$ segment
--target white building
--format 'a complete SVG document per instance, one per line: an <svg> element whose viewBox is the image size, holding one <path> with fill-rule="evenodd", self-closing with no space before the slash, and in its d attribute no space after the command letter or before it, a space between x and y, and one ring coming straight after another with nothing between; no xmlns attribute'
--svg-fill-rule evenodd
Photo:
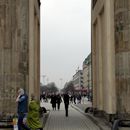
<svg viewBox="0 0 130 130"><path fill-rule="evenodd" d="M87 58L83 61L83 84L84 90L91 91L92 87L91 74L91 54L89 54Z"/></svg>
<svg viewBox="0 0 130 130"><path fill-rule="evenodd" d="M83 70L77 70L75 74L74 76L73 74L73 82L75 90L82 90L83 86Z"/></svg>

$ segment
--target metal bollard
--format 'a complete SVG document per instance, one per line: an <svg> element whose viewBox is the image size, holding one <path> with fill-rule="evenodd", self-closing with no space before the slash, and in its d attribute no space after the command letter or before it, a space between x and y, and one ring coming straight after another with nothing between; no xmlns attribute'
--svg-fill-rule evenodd
<svg viewBox="0 0 130 130"><path fill-rule="evenodd" d="M119 119L118 119L114 121L112 128L112 130L119 130L119 127L118 129L119 125L119 124L121 120Z"/></svg>

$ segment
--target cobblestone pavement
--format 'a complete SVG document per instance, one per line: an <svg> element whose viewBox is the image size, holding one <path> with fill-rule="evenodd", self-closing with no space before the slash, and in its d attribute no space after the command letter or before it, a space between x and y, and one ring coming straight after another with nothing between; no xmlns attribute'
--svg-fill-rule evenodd
<svg viewBox="0 0 130 130"><path fill-rule="evenodd" d="M52 110L51 105L50 103L42 103L43 106L50 110L50 114L46 123L45 128L44 126L43 130L101 130L94 122L76 110L74 109L70 106L69 107L69 116L67 117L65 117L64 105L62 102L61 107L62 108L58 111L59 110L54 111Z"/></svg>

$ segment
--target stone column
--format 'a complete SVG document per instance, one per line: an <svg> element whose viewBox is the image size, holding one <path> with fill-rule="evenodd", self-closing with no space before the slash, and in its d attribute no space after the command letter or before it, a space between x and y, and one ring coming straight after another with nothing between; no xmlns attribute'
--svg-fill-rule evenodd
<svg viewBox="0 0 130 130"><path fill-rule="evenodd" d="M92 50L92 80L93 94L93 107L96 108L97 108L97 85L96 87L97 83L97 78L96 80L97 76L95 75L97 75L96 68L97 63L96 62L96 53L97 55L96 50L96 46L97 42L96 44L97 36L97 32L96 34L97 30L96 32L97 28L96 30L97 26L97 23L93 23L95 24L92 24L92 48L91 46Z"/></svg>
<svg viewBox="0 0 130 130"><path fill-rule="evenodd" d="M37 0L29 0L29 95L31 95L31 93L35 93L35 95L38 99L39 98L40 86L40 12L39 8L40 8L38 3Z"/></svg>
<svg viewBox="0 0 130 130"><path fill-rule="evenodd" d="M114 1L112 0L106 0L104 8L105 8L105 33L106 31L105 43L104 43L105 45L104 50L105 48L104 52L105 50L104 58L105 56L104 61L104 65L106 70L105 79L104 77L105 81L104 96L105 99L104 104L105 102L104 106L105 110L108 114L112 114L116 112L116 96L115 79L115 54L114 37Z"/></svg>
<svg viewBox="0 0 130 130"><path fill-rule="evenodd" d="M103 25L102 21L102 17L103 13L99 15L98 18L98 49L97 47L98 53L98 66L97 71L98 69L98 78L97 76L98 80L98 87L99 91L98 89L99 97L98 96L99 100L99 106L98 104L99 108L98 106L99 110L103 110L103 91L102 76L102 67L103 69L102 64L102 55L103 57L102 50L102 44L104 44L102 40L102 38L104 35L102 32L102 23Z"/></svg>
<svg viewBox="0 0 130 130"><path fill-rule="evenodd" d="M35 79L34 80L35 75L34 70L34 63L35 65L34 60L35 56L34 55L34 33L33 35L34 31L34 0L29 0L29 98L30 96L34 91Z"/></svg>

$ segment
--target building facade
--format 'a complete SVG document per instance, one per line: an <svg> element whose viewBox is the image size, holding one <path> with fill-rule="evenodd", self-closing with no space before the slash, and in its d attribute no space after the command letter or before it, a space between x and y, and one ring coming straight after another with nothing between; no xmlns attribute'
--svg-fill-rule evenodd
<svg viewBox="0 0 130 130"><path fill-rule="evenodd" d="M0 112L4 112L9 113L16 112L16 104L15 102L17 90L19 88L24 88L30 98L30 93L35 93L35 94L38 99L39 94L40 72L40 1L38 0L1 0L0 3Z"/></svg>
<svg viewBox="0 0 130 130"><path fill-rule="evenodd" d="M88 87L88 72L87 61L87 57L83 62L83 87L87 89Z"/></svg>
<svg viewBox="0 0 130 130"><path fill-rule="evenodd" d="M84 89L85 89L89 90L87 91L92 90L92 86L91 75L91 54L89 54L87 58L84 60L83 65L83 85Z"/></svg>
<svg viewBox="0 0 130 130"><path fill-rule="evenodd" d="M83 86L83 71L81 70L77 70L75 74L74 76L73 74L73 83L75 90L80 91L82 90Z"/></svg>
<svg viewBox="0 0 130 130"><path fill-rule="evenodd" d="M130 31L129 27L130 25L130 1L128 0L93 0L92 3L92 64L93 92L93 106L98 109L102 111L104 111L108 114L117 114L118 116L125 115L129 116L130 114L130 101L129 103L130 97L130 36L129 38Z"/></svg>
<svg viewBox="0 0 130 130"><path fill-rule="evenodd" d="M91 74L92 68L91 70L92 65L91 60L91 54L89 54L87 58L87 64L88 70L87 68L88 72L88 90L91 91L92 89L92 81Z"/></svg>

